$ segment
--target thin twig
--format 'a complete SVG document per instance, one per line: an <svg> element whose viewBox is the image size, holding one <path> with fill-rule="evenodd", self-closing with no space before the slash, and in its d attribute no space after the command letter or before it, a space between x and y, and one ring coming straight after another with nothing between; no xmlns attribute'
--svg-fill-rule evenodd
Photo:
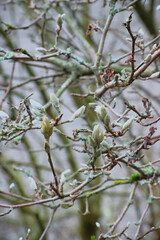
<svg viewBox="0 0 160 240"><path fill-rule="evenodd" d="M130 53L132 52L129 52L121 56L115 60L112 61L108 64L104 66L103 65L103 69L107 68L113 64L114 64L127 57L132 54ZM144 45L144 49L148 47L154 43L160 38L160 33L158 36L153 39L149 42ZM134 53L137 53L141 51L141 49L136 49Z"/></svg>
<svg viewBox="0 0 160 240"><path fill-rule="evenodd" d="M160 116L159 118L152 122L147 124L143 124L141 123L142 126L149 126L154 124L158 122L159 120L160 122Z"/></svg>
<svg viewBox="0 0 160 240"><path fill-rule="evenodd" d="M12 90L23 86L31 82L36 81L43 80L41 79L53 78L65 75L62 73L58 74L47 75L39 77L34 77L27 80L22 83L16 85L11 88Z"/></svg>
<svg viewBox="0 0 160 240"><path fill-rule="evenodd" d="M122 9L122 10L126 10L130 7L134 5L138 2L142 0L135 0L133 1L127 5L127 6Z"/></svg>
<svg viewBox="0 0 160 240"><path fill-rule="evenodd" d="M53 197L53 198L44 199L44 200L35 201L27 203L13 205L1 204L0 205L1 208L11 208L15 209L25 207L31 206L38 205L46 203L56 201L54 200L58 199L57 197Z"/></svg>
<svg viewBox="0 0 160 240"><path fill-rule="evenodd" d="M98 54L96 55L98 55L95 62L95 66L97 69L100 63L101 57L102 59L102 54L103 50L106 37L110 26L113 19L114 14L113 16L113 14L109 14L109 15L106 22L105 27L104 27L102 36L100 42L98 50Z"/></svg>
<svg viewBox="0 0 160 240"><path fill-rule="evenodd" d="M52 0L49 5L45 10L46 11L44 11L35 19L29 24L25 26L19 27L11 27L11 30L25 30L36 24L37 22L41 20L44 15L48 12L52 5L52 4L56 1ZM6 25L5 22L4 24Z"/></svg>
<svg viewBox="0 0 160 240"><path fill-rule="evenodd" d="M48 231L51 226L53 219L53 218L58 207L55 207L53 210L48 222L40 238L38 239L41 240L44 238Z"/></svg>
<svg viewBox="0 0 160 240"><path fill-rule="evenodd" d="M7 212L3 213L0 214L0 217L4 216L9 214L13 209L9 209Z"/></svg>
<svg viewBox="0 0 160 240"><path fill-rule="evenodd" d="M152 55L151 60L147 63L145 63L135 72L133 77L135 78L139 78L137 77L140 76L142 72L144 72L151 64L153 62L159 57L160 57L160 49L158 50Z"/></svg>
<svg viewBox="0 0 160 240"><path fill-rule="evenodd" d="M153 227L146 232L135 240L139 240L144 239L145 236L150 233L154 231L159 231L160 230L160 226L157 227Z"/></svg>
<svg viewBox="0 0 160 240"><path fill-rule="evenodd" d="M30 198L24 197L20 195L12 193L13 192L7 192L0 190L0 196L1 194L16 198L22 200L28 201L32 201L32 199ZM8 165L8 162L7 163Z"/></svg>
<svg viewBox="0 0 160 240"><path fill-rule="evenodd" d="M58 192L58 188L59 184L58 185L58 180L55 169L54 168L52 161L50 152L46 154L48 154L48 160L53 174L55 181L57 191L56 194ZM58 193L58 195L59 195L59 194Z"/></svg>
<svg viewBox="0 0 160 240"><path fill-rule="evenodd" d="M141 218L140 218L138 227L135 235L135 239L137 239L138 235L139 234L142 222L150 206L150 204L147 204L147 205L143 213L142 214Z"/></svg>
<svg viewBox="0 0 160 240"><path fill-rule="evenodd" d="M126 226L122 231L113 235L109 236L107 236L107 239L110 239L117 238L124 234L124 233L128 228L128 226ZM102 235L102 240L104 240L104 238ZM101 236L100 239L98 240L101 240Z"/></svg>
<svg viewBox="0 0 160 240"><path fill-rule="evenodd" d="M132 191L127 204L121 214L114 223L110 230L109 230L108 234L112 234L116 228L117 226L120 222L126 213L130 206L133 202L133 200L136 188L137 188L138 183L135 183L135 185Z"/></svg>
<svg viewBox="0 0 160 240"><path fill-rule="evenodd" d="M14 74L15 66L15 62L13 62L13 65L11 73L10 81L6 92L2 100L0 106L0 110L2 107L3 103L7 97L12 87L13 76Z"/></svg>
<svg viewBox="0 0 160 240"><path fill-rule="evenodd" d="M135 60L134 57L135 51L135 47L136 37L138 36L134 36L131 30L131 26L130 25L132 20L132 16L133 12L129 17L128 21L125 23L124 24L129 33L132 40L132 47L131 62L131 69L132 69L130 77L128 82L129 84L133 82L133 78L135 70L134 64Z"/></svg>
<svg viewBox="0 0 160 240"><path fill-rule="evenodd" d="M109 89L117 87L124 87L122 88L126 87L131 84L131 81L130 81L127 83L125 83L121 81L117 80L117 82L113 81L107 83L103 86L95 91L95 96L98 98L102 97L103 94ZM153 54L150 62L148 63L143 64L143 66L137 70L134 74L132 79L135 79L139 77L151 64L153 62L159 57L160 57L160 49L158 50Z"/></svg>

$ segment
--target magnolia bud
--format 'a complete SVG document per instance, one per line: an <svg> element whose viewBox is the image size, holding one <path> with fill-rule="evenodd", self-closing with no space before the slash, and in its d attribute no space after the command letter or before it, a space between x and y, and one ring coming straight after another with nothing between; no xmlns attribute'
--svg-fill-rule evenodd
<svg viewBox="0 0 160 240"><path fill-rule="evenodd" d="M107 111L104 105L101 105L100 112L102 121L105 117L107 116L105 115L108 115Z"/></svg>
<svg viewBox="0 0 160 240"><path fill-rule="evenodd" d="M89 103L89 105L92 109L93 108L97 107L97 104L95 103L91 103L93 102Z"/></svg>
<svg viewBox="0 0 160 240"><path fill-rule="evenodd" d="M160 76L160 72L156 72L154 73L149 77L153 79L154 78L159 78Z"/></svg>
<svg viewBox="0 0 160 240"><path fill-rule="evenodd" d="M59 14L57 20L57 24L61 29L62 27L63 22L62 15Z"/></svg>
<svg viewBox="0 0 160 240"><path fill-rule="evenodd" d="M150 54L152 54L158 49L157 44L154 44L151 50L150 49Z"/></svg>
<svg viewBox="0 0 160 240"><path fill-rule="evenodd" d="M95 148L93 147L96 147L97 144L96 143L91 135L89 135L88 138L88 143L91 147Z"/></svg>
<svg viewBox="0 0 160 240"><path fill-rule="evenodd" d="M102 106L97 106L95 110L99 119L104 123L107 128L108 128L110 121L110 116L109 116L107 111L104 105L100 105Z"/></svg>
<svg viewBox="0 0 160 240"><path fill-rule="evenodd" d="M100 223L98 222L96 222L96 227L99 228L100 228Z"/></svg>
<svg viewBox="0 0 160 240"><path fill-rule="evenodd" d="M99 88L95 91L95 97L98 97L102 95L100 94L102 94L105 87L104 85L103 87Z"/></svg>
<svg viewBox="0 0 160 240"><path fill-rule="evenodd" d="M133 7L131 5L128 9L129 11L133 11Z"/></svg>
<svg viewBox="0 0 160 240"><path fill-rule="evenodd" d="M32 177L28 177L28 183L31 190L37 190L37 185L35 181Z"/></svg>
<svg viewBox="0 0 160 240"><path fill-rule="evenodd" d="M56 98L58 97L54 94L56 93L51 93L50 98L51 101L55 107L59 107L59 98Z"/></svg>
<svg viewBox="0 0 160 240"><path fill-rule="evenodd" d="M44 145L46 153L50 153L50 146L48 140L47 142L46 140Z"/></svg>
<svg viewBox="0 0 160 240"><path fill-rule="evenodd" d="M97 144L98 145L102 142L104 138L103 131L100 132L100 130L99 125L96 125L93 130L92 135L92 136L94 140Z"/></svg>
<svg viewBox="0 0 160 240"><path fill-rule="evenodd" d="M61 207L66 209L69 208L73 206L73 203L63 202L60 204Z"/></svg>
<svg viewBox="0 0 160 240"><path fill-rule="evenodd" d="M132 123L134 118L133 117L131 118L125 122L122 126L122 131L123 131L130 127Z"/></svg>
<svg viewBox="0 0 160 240"><path fill-rule="evenodd" d="M150 54L148 54L146 58L145 57L144 62L145 64L150 62L152 58L152 55Z"/></svg>
<svg viewBox="0 0 160 240"><path fill-rule="evenodd" d="M9 187L9 191L12 192L13 192L14 189L16 189L16 187L15 183L11 183Z"/></svg>
<svg viewBox="0 0 160 240"><path fill-rule="evenodd" d="M85 106L83 104L83 106L76 110L74 114L72 115L71 120L72 121L77 118L82 116L85 110Z"/></svg>
<svg viewBox="0 0 160 240"><path fill-rule="evenodd" d="M107 128L108 128L110 121L110 117L107 113L104 119L104 121L103 121Z"/></svg>
<svg viewBox="0 0 160 240"><path fill-rule="evenodd" d="M44 54L48 51L46 49L42 47L38 47L37 49L36 47L36 51L40 52Z"/></svg>
<svg viewBox="0 0 160 240"><path fill-rule="evenodd" d="M49 122L51 121L47 118L49 117L43 116L43 120L41 124L41 132L44 136L46 139L50 139L48 138L52 135L53 131L54 122Z"/></svg>

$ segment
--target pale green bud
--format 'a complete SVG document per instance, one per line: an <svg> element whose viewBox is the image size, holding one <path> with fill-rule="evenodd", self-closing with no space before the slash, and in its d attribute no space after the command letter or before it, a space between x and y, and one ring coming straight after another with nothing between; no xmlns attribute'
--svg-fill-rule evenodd
<svg viewBox="0 0 160 240"><path fill-rule="evenodd" d="M99 136L99 142L101 143L103 141L104 137L103 131L102 130Z"/></svg>
<svg viewBox="0 0 160 240"><path fill-rule="evenodd" d="M28 177L28 182L29 186L31 189L32 190L37 190L37 185L35 181L32 177Z"/></svg>
<svg viewBox="0 0 160 240"><path fill-rule="evenodd" d="M98 222L96 222L96 227L99 228L100 228L100 223Z"/></svg>
<svg viewBox="0 0 160 240"><path fill-rule="evenodd" d="M66 209L69 208L73 206L73 203L63 202L60 204L61 207Z"/></svg>
<svg viewBox="0 0 160 240"><path fill-rule="evenodd" d="M30 99L30 104L32 109L37 110L43 110L43 106L38 102L32 99Z"/></svg>
<svg viewBox="0 0 160 240"><path fill-rule="evenodd" d="M110 116L107 114L104 119L104 121L103 121L106 127L108 127L110 122Z"/></svg>
<svg viewBox="0 0 160 240"><path fill-rule="evenodd" d="M46 140L44 145L46 153L50 153L50 146L48 140L47 142Z"/></svg>
<svg viewBox="0 0 160 240"><path fill-rule="evenodd" d="M47 140L51 135L52 135L53 131L54 122L50 122L50 121L47 116L43 116L43 120L41 124L41 132L44 136Z"/></svg>
<svg viewBox="0 0 160 240"><path fill-rule="evenodd" d="M92 109L93 108L97 107L97 104L95 103L91 103L93 102L89 103L89 105Z"/></svg>
<svg viewBox="0 0 160 240"><path fill-rule="evenodd" d="M56 93L51 93L50 98L51 102L53 103L55 107L59 107L59 98L56 98L58 97L54 94Z"/></svg>
<svg viewBox="0 0 160 240"><path fill-rule="evenodd" d="M99 97L99 94L100 96L103 91L105 86L104 86L100 88L98 88L95 92L95 96L98 97Z"/></svg>
<svg viewBox="0 0 160 240"><path fill-rule="evenodd" d="M103 131L100 132L100 130L99 125L96 125L96 127L95 125L92 133L92 136L94 140L97 144L98 145L103 141L104 137Z"/></svg>
<svg viewBox="0 0 160 240"><path fill-rule="evenodd" d="M99 106L97 106L95 110L99 119L107 126L105 127L108 127L110 122L110 116L109 116L105 106L103 105Z"/></svg>
<svg viewBox="0 0 160 240"><path fill-rule="evenodd" d="M48 129L50 126L50 121L48 117L44 115L43 118L43 122L46 126Z"/></svg>
<svg viewBox="0 0 160 240"><path fill-rule="evenodd" d="M36 47L36 51L40 52L44 54L48 51L46 49L42 47L38 47L37 49Z"/></svg>
<svg viewBox="0 0 160 240"><path fill-rule="evenodd" d="M106 114L105 110L106 110L104 105L100 105L102 106L97 106L95 109L95 111L99 119L102 121Z"/></svg>
<svg viewBox="0 0 160 240"><path fill-rule="evenodd" d="M157 49L157 44L154 44L151 50L150 49L150 54L153 54L158 48Z"/></svg>
<svg viewBox="0 0 160 240"><path fill-rule="evenodd" d="M144 63L149 63L151 61L152 57L151 53L150 55L149 53L144 60Z"/></svg>
<svg viewBox="0 0 160 240"><path fill-rule="evenodd" d="M69 169L67 169L61 173L60 180L61 184L66 183L64 182L68 179L67 178L71 172L71 170Z"/></svg>
<svg viewBox="0 0 160 240"><path fill-rule="evenodd" d="M57 20L57 24L61 29L62 27L63 22L62 15L59 14Z"/></svg>
<svg viewBox="0 0 160 240"><path fill-rule="evenodd" d="M160 76L160 72L156 72L154 73L149 77L153 79L154 78L159 78Z"/></svg>
<svg viewBox="0 0 160 240"><path fill-rule="evenodd" d="M11 183L9 187L9 190L10 192L14 190L16 187L15 183Z"/></svg>
<svg viewBox="0 0 160 240"><path fill-rule="evenodd" d="M77 118L82 116L84 112L86 107L83 105L83 106L76 110L74 114L72 115L71 120L72 121Z"/></svg>
<svg viewBox="0 0 160 240"><path fill-rule="evenodd" d="M99 139L100 129L99 125L95 125L92 133L92 136L95 141L98 139Z"/></svg>
<svg viewBox="0 0 160 240"><path fill-rule="evenodd" d="M128 9L129 11L133 11L133 7L131 5Z"/></svg>
<svg viewBox="0 0 160 240"><path fill-rule="evenodd" d="M92 147L96 147L97 145L92 136L90 134L88 137L88 144Z"/></svg>
<svg viewBox="0 0 160 240"><path fill-rule="evenodd" d="M102 119L106 117L106 115L108 115L107 111L104 105L101 105L101 110L100 108L101 113L101 117Z"/></svg>
<svg viewBox="0 0 160 240"><path fill-rule="evenodd" d="M127 129L131 126L132 123L134 118L133 117L131 118L125 122L122 126L122 131L126 130Z"/></svg>

